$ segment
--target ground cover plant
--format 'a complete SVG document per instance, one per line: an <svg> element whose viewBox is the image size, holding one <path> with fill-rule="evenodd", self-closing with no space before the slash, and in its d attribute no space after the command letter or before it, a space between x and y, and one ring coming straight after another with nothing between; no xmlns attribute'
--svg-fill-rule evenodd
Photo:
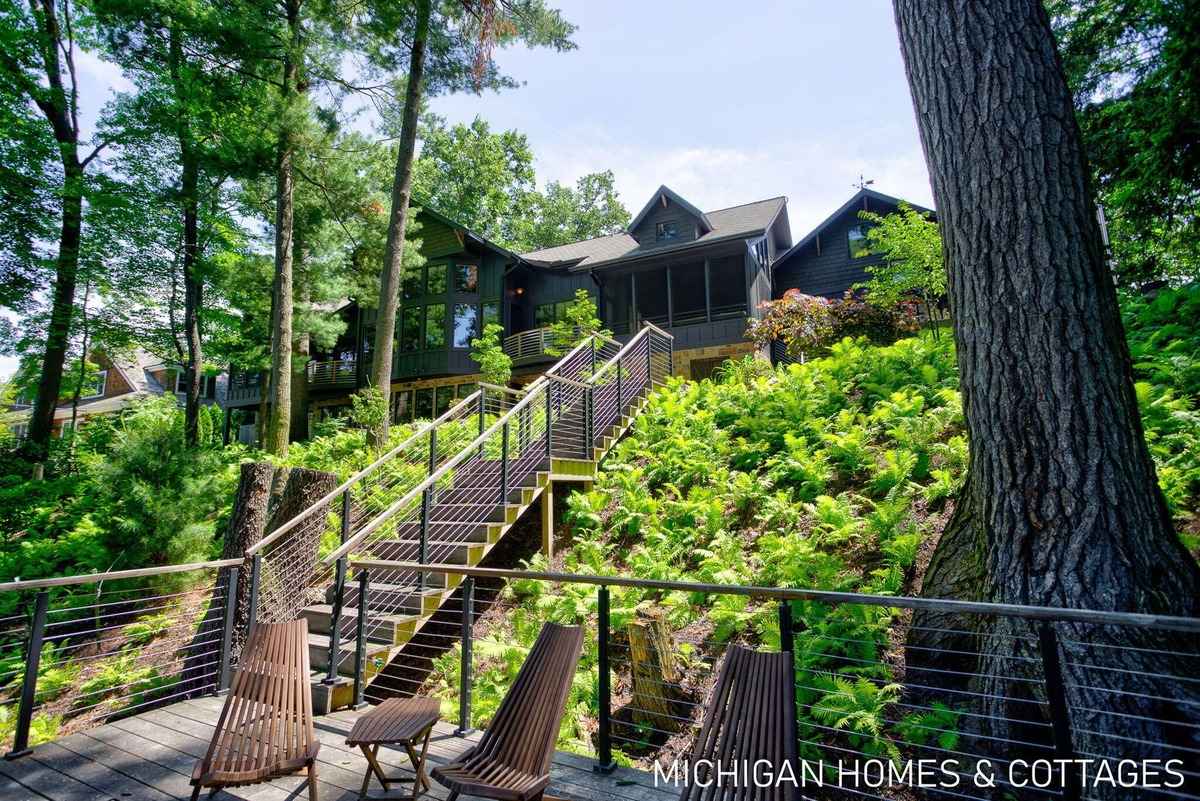
<svg viewBox="0 0 1200 801"><path fill-rule="evenodd" d="M642 578L892 594L912 593L930 549L948 518L966 468L967 452L952 342L925 334L884 346L844 338L821 358L774 369L756 360L730 363L716 379L696 382L673 379L654 394L630 433L607 458L593 490L570 495L567 516L574 542L555 567L569 572L634 575ZM831 743L894 759L902 742L954 748L959 712L944 703L916 713L901 708L893 671L902 659L904 616L889 608L796 602L792 615L803 624L795 636L801 741ZM1195 380L1200 350L1200 293L1191 288L1161 292L1155 299L1126 298L1126 316L1146 434L1181 537L1196 551L1200 435ZM610 622L619 648L629 623L646 614L665 617L678 652L681 687L702 702L716 660L730 642L777 648L776 607L737 596L665 594L613 587ZM596 593L594 587L513 582L476 630L474 724L486 725L544 620L583 621L595 632ZM560 735L559 748L586 752L594 750L597 654L593 634L585 651ZM691 744L685 720L677 738L632 725L620 743L620 758L633 761L680 752ZM429 683L451 709L457 700L459 654L456 649L441 656ZM630 699L628 668L618 663L614 687L616 718Z"/></svg>

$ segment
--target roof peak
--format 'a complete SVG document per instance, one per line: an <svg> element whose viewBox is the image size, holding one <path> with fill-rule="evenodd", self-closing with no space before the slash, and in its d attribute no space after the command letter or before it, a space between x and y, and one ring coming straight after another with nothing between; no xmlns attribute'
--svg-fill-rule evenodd
<svg viewBox="0 0 1200 801"><path fill-rule="evenodd" d="M626 232L632 234L660 201L664 202L668 200L677 204L700 221L706 232L713 230L713 226L707 217L705 213L663 183L653 194L650 199L643 207L626 228Z"/></svg>

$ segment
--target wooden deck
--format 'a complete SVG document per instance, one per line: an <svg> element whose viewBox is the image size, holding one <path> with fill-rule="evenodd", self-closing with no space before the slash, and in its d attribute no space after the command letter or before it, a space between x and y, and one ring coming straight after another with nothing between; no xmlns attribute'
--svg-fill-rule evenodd
<svg viewBox="0 0 1200 801"><path fill-rule="evenodd" d="M196 759L206 751L223 700L206 697L170 705L35 747L31 755L12 761L0 760L0 800L15 801L167 801L191 797L188 780ZM667 801L679 795L669 787L655 788L652 774L620 767L611 776L593 773L591 760L559 752L555 757L549 794L578 801ZM321 801L347 801L357 799L366 763L359 749L346 747L345 740L358 714L346 711L316 718L316 733L322 744L318 767ZM266 784L219 791L216 800L275 801L306 798L303 776L280 778ZM457 738L450 723L439 723L431 741L427 768L451 761L479 737ZM388 773L411 775L407 759L398 751L384 747L379 757ZM372 782L371 798L404 798L402 788L396 788L384 796L377 782ZM446 799L446 790L435 782L426 798Z"/></svg>

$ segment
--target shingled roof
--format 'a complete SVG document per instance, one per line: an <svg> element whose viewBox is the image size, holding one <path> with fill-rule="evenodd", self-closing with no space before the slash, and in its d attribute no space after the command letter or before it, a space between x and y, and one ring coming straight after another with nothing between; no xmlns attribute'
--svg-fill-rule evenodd
<svg viewBox="0 0 1200 801"><path fill-rule="evenodd" d="M574 271L586 270L668 253L706 246L718 241L751 237L765 232L786 204L786 198L781 196L708 212L702 215L711 228L697 239L680 243L640 243L627 232L623 232L522 254L522 260L541 266L568 267Z"/></svg>

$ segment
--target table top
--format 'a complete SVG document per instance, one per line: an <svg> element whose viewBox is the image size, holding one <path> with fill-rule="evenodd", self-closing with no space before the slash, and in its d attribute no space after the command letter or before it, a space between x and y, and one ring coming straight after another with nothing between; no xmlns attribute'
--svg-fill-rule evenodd
<svg viewBox="0 0 1200 801"><path fill-rule="evenodd" d="M347 739L347 744L351 746L360 745L410 742L424 735L440 719L440 703L437 699L415 696L408 698L392 698L384 701L356 721Z"/></svg>

